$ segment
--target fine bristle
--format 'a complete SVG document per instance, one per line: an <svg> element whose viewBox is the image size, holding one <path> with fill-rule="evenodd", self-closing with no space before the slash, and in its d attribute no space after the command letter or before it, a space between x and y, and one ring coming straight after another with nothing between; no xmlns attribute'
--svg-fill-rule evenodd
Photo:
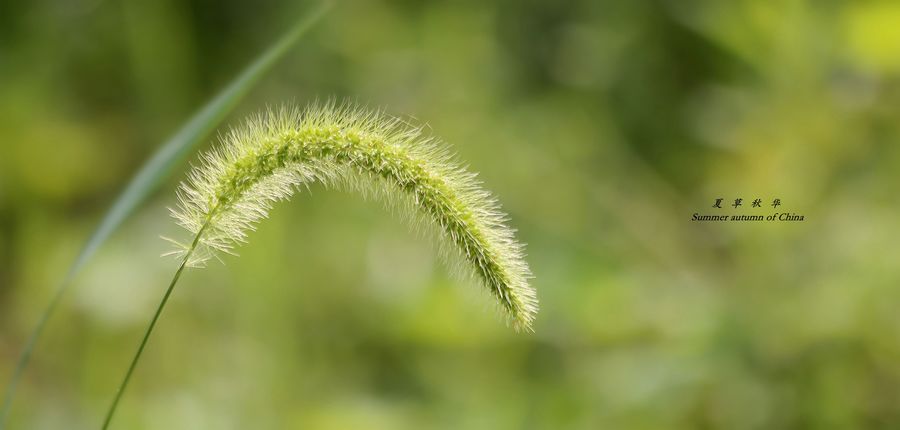
<svg viewBox="0 0 900 430"><path fill-rule="evenodd" d="M274 202L289 198L298 187L314 182L355 190L380 200L412 202L420 216L437 227L449 247L455 248L469 267L469 271L481 279L507 312L516 329L530 330L538 308L535 292L529 285L530 271L524 259L523 246L515 240L514 231L506 226L507 218L496 199L481 187L476 175L462 168L444 144L424 134L422 128L378 111L371 111L350 105L338 105L332 102L304 108L286 107L268 110L247 120L244 124L221 137L221 145L202 155L199 165L193 168L178 192L179 207L171 212L179 224L196 236L191 244L174 243L178 249L172 253L187 259L188 266L200 267L219 253L232 253L237 245L244 242L256 223L266 217Z"/></svg>

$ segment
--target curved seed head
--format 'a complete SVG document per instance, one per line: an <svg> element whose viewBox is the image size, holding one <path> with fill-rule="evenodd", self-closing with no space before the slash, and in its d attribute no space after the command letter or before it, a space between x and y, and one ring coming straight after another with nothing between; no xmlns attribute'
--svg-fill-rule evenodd
<svg viewBox="0 0 900 430"><path fill-rule="evenodd" d="M468 269L481 280L507 312L516 328L530 330L538 306L534 290L529 286L530 272L524 259L523 246L517 242L497 201L481 187L474 174L460 167L443 144L423 134L422 129L397 118L351 106L339 106L330 103L299 109L290 107L270 110L251 118L242 126L227 133L218 147L202 155L202 162L192 169L187 180L179 188L179 207L171 211L178 223L196 236L191 245L179 245L173 253L187 258L190 266L198 267L221 252L232 253L235 246L246 241L248 232L266 215L274 202L289 198L298 187L314 182L364 191L389 201L411 202L419 216L438 227L445 242L462 256Z"/></svg>

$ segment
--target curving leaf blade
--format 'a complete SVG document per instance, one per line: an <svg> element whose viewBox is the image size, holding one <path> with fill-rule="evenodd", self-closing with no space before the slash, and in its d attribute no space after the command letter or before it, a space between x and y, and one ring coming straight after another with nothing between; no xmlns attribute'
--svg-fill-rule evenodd
<svg viewBox="0 0 900 430"><path fill-rule="evenodd" d="M269 47L251 63L231 82L195 114L142 166L113 204L84 246L58 286L50 302L27 340L8 384L0 414L0 430L2 430L18 383L29 360L33 349L45 326L74 277L101 246L122 223L172 172L173 168L183 161L199 143L209 136L212 132L254 86L286 53L331 7L331 2L324 1L297 21L282 37Z"/></svg>

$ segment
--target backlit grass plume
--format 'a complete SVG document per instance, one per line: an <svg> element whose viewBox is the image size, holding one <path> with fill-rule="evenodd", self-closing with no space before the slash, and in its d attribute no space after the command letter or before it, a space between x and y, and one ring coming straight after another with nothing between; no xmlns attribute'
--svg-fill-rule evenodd
<svg viewBox="0 0 900 430"><path fill-rule="evenodd" d="M304 109L290 108L271 110L252 118L223 137L221 146L203 155L200 165L194 167L179 190L179 208L171 210L178 223L194 235L188 245L172 240L179 248L171 253L178 255L182 262L147 331L139 349L107 415L106 427L156 321L184 267L199 267L220 253L232 253L235 247L246 240L255 223L266 217L274 202L289 198L297 188L315 182L365 191L380 190L375 194L389 200L409 203L423 219L436 225L448 248L455 248L462 257L468 270L479 278L503 308L516 329L530 330L537 308L535 292L529 285L530 272L523 258L522 245L516 241L496 200L480 187L474 173L467 172L455 162L444 145L424 135L422 129L397 118L351 106L339 106L329 103Z"/></svg>
<svg viewBox="0 0 900 430"><path fill-rule="evenodd" d="M266 216L273 203L290 197L297 186L315 182L333 185L365 186L366 182L386 181L394 192L412 197L419 210L440 227L446 238L459 248L476 273L508 312L517 328L529 329L536 310L535 294L528 284L529 272L512 230L505 226L505 216L489 193L481 189L474 175L455 164L443 146L422 134L422 130L380 113L371 113L358 108L324 105L303 110L287 108L266 112L227 134L222 146L205 154L201 165L193 169L188 180L179 189L180 206L173 213L178 223L197 237L196 244L181 245L177 252L187 258L187 266L199 266L218 252L230 253L235 246L245 241L254 224Z"/></svg>

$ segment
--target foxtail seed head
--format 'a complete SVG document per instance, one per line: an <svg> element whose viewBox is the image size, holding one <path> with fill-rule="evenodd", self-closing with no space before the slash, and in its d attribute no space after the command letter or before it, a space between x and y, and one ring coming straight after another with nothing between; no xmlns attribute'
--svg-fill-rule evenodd
<svg viewBox="0 0 900 430"><path fill-rule="evenodd" d="M246 240L255 223L266 217L273 203L290 197L298 186L319 182L329 186L348 186L365 189L368 183L387 186L388 191L380 194L390 199L394 195L406 197L423 217L437 225L446 241L459 251L472 271L499 301L517 329L529 330L538 307L534 290L529 285L530 271L523 258L523 246L516 241L496 200L481 187L474 174L461 168L440 142L423 135L422 129L382 113L329 103L300 109L286 108L271 110L250 119L242 126L225 135L220 146L204 154L200 165L193 168L187 180L179 188L179 208L171 210L178 223L195 235L191 245L176 244L180 248L172 253L187 259L187 265L197 268L219 252L232 253L233 248Z"/></svg>

